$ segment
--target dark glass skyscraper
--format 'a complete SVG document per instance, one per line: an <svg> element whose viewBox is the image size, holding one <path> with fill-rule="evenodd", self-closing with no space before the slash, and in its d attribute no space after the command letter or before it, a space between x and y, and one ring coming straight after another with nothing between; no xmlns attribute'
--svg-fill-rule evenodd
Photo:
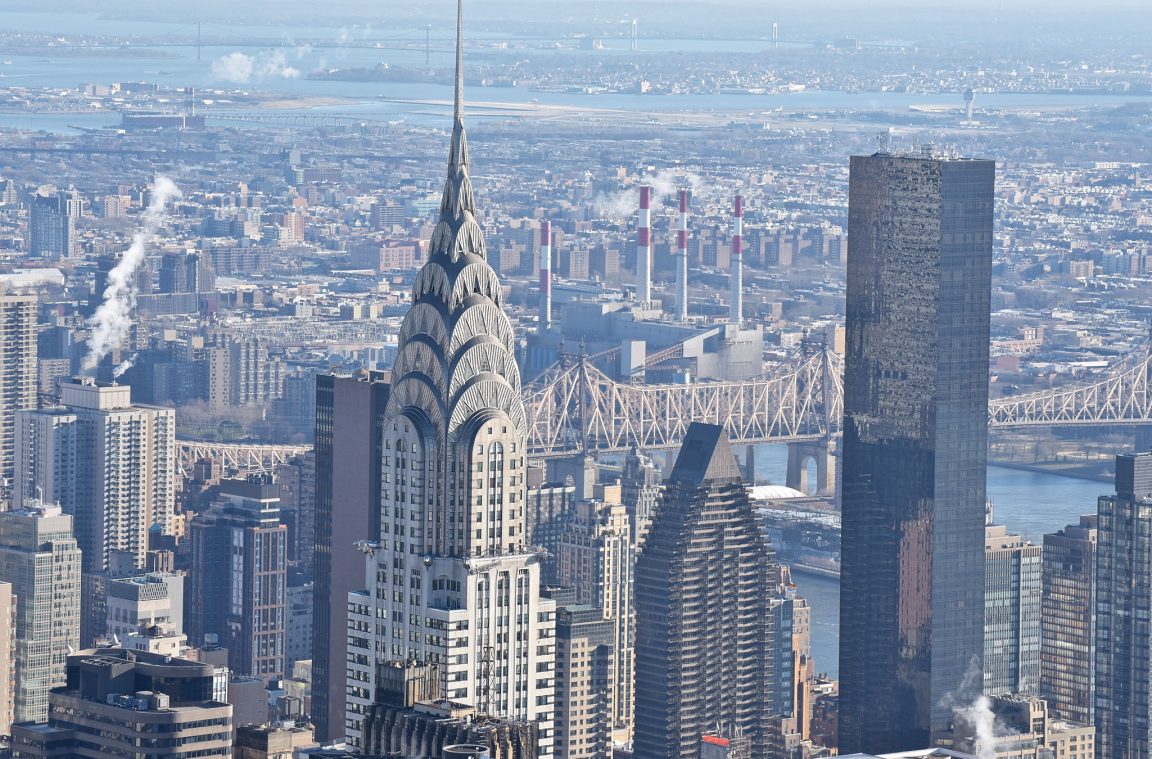
<svg viewBox="0 0 1152 759"><path fill-rule="evenodd" d="M923 747L949 730L953 707L965 704L980 690L983 628L984 536L991 259L995 165L991 161L880 154L852 157L850 176L843 473L839 736L841 752L881 753Z"/></svg>
<svg viewBox="0 0 1152 759"><path fill-rule="evenodd" d="M688 431L636 566L636 695L634 756L638 759L695 759L700 756L700 734L718 728L730 737L738 735L747 740L753 757L768 757L770 720L774 716L773 635L769 603L771 557L722 426L693 423Z"/></svg>
<svg viewBox="0 0 1152 759"><path fill-rule="evenodd" d="M1152 601L1152 453L1116 456L1115 495L1098 499L1098 531L1097 535L1095 715L1097 733L1096 756L1106 759L1135 759L1152 755L1152 635L1148 620L1148 611Z"/></svg>

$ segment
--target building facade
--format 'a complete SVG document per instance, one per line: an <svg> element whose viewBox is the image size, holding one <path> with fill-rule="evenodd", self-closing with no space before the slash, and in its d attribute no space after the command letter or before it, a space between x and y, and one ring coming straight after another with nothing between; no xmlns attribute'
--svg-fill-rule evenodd
<svg viewBox="0 0 1152 759"><path fill-rule="evenodd" d="M1096 600L1096 624L1095 721L1097 733L1097 755L1109 759L1132 759L1152 755L1152 666L1148 652L1152 649L1152 631L1143 617L1152 602L1152 452L1116 456L1115 494L1098 499L1098 522Z"/></svg>
<svg viewBox="0 0 1152 759"><path fill-rule="evenodd" d="M173 533L177 469L176 465L175 412L172 408L132 405L130 386L97 383L87 377L61 383L62 407L17 412L14 498L17 504L39 499L60 504L74 519L76 537L84 553L85 571L95 573L108 570L113 552L128 552L138 568L144 568L150 528L165 534Z"/></svg>
<svg viewBox="0 0 1152 759"><path fill-rule="evenodd" d="M769 607L771 558L722 426L693 423L689 428L636 566L636 680L634 756L638 759L694 759L699 756L701 734L718 727L727 734L739 733L748 743L752 756L768 756L772 719L775 715L771 617Z"/></svg>
<svg viewBox="0 0 1152 759"><path fill-rule="evenodd" d="M633 542L636 547L641 546L649 524L659 504L661 489L661 480L659 471L651 459L634 448L626 458L621 479L621 499L629 515Z"/></svg>
<svg viewBox="0 0 1152 759"><path fill-rule="evenodd" d="M189 627L193 643L203 644L206 635L213 635L229 652L229 668L238 674L260 678L266 682L285 676L286 653L287 527L280 522L278 487L273 483L255 477L248 481L225 481L220 488L220 500L194 518L190 526L192 559Z"/></svg>
<svg viewBox="0 0 1152 759"><path fill-rule="evenodd" d="M0 294L0 385L4 389L0 396L0 476L11 479L14 469L15 419L16 411L37 408L38 385L37 297L33 295Z"/></svg>
<svg viewBox="0 0 1152 759"><path fill-rule="evenodd" d="M561 533L555 550L558 585L574 588L576 603L596 608L612 629L609 684L605 693L608 700L613 739L623 744L631 739L634 702L634 571L635 555L632 544L629 516L621 502L620 485L595 485L592 499L577 503L571 518Z"/></svg>
<svg viewBox="0 0 1152 759"><path fill-rule="evenodd" d="M49 690L65 683L67 653L80 647L81 574L81 553L72 532L73 519L55 506L42 507L37 505L21 510L0 512L0 581L10 583L17 598L15 638L15 665L16 681L14 719L18 722L44 722L48 719Z"/></svg>
<svg viewBox="0 0 1152 759"><path fill-rule="evenodd" d="M318 739L336 741L344 738L347 640L347 594L364 586L364 557L353 548L357 542L380 534L380 463L383 458L383 415L389 395L389 386L378 373L359 377L318 376L315 442L316 465L313 624L313 718Z"/></svg>
<svg viewBox="0 0 1152 759"><path fill-rule="evenodd" d="M29 220L29 254L34 257L54 259L73 256L77 251L76 221L82 214L83 202L75 191L69 190L46 194L40 191L32 197Z"/></svg>
<svg viewBox="0 0 1152 759"><path fill-rule="evenodd" d="M16 651L17 599L14 594L12 582L0 581L0 735L10 735L15 713L16 661Z"/></svg>
<svg viewBox="0 0 1152 759"><path fill-rule="evenodd" d="M380 663L411 660L440 667L442 698L471 705L480 714L537 723L540 755L551 755L553 740L554 603L540 596L540 553L529 546L526 525L527 426L511 324L503 309L503 288L486 258L485 240L477 220L462 113L462 43L458 35L455 113L448 169L439 218L429 246L429 258L416 278L410 309L401 326L384 421L381 468L380 533L365 543L367 593L350 593L347 736L354 747L360 743Z"/></svg>
<svg viewBox="0 0 1152 759"><path fill-rule="evenodd" d="M979 690L983 636L984 532L990 299L995 166L988 160L952 160L882 154L852 157L850 170L842 505L840 681L840 750L880 753L925 746L950 730L953 703L968 703Z"/></svg>
<svg viewBox="0 0 1152 759"><path fill-rule="evenodd" d="M161 759L167 757L229 757L233 755L232 706L213 699L213 666L165 655L119 649L85 650L67 657L66 682L50 694L50 717L47 725L18 725L13 729L12 752L13 759L83 758L92 759L145 756Z"/></svg>
<svg viewBox="0 0 1152 759"><path fill-rule="evenodd" d="M1003 525L988 525L986 529L985 560L984 693L993 695L1013 693L1038 694L1040 681L1042 557L1042 548L1008 532Z"/></svg>
<svg viewBox="0 0 1152 759"><path fill-rule="evenodd" d="M1040 696L1048 702L1049 712L1054 719L1090 726L1095 724L1094 672L1095 668L1096 573L1097 515L1081 516L1078 524L1070 525L1055 533L1045 534L1043 541L1041 632L1041 669Z"/></svg>
<svg viewBox="0 0 1152 759"><path fill-rule="evenodd" d="M554 754L558 759L595 759L611 756L613 739L613 720L614 664L617 657L614 648L615 631L611 620L606 619L599 608L579 603L575 587L546 589L545 593L556 602L555 713L556 736Z"/></svg>

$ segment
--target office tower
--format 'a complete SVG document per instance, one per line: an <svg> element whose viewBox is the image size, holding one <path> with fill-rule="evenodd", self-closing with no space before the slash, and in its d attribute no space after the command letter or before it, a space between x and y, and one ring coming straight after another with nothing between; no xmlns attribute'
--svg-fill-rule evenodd
<svg viewBox="0 0 1152 759"><path fill-rule="evenodd" d="M18 410L36 408L38 385L37 297L33 295L0 295L0 384L3 388L0 398L0 476L11 479L14 470L15 415Z"/></svg>
<svg viewBox="0 0 1152 759"><path fill-rule="evenodd" d="M1023 540L1019 535L1009 535L1003 525L987 525L986 530L985 550L984 693L992 695L1015 693L1038 694L1040 679L1042 556L1042 547Z"/></svg>
<svg viewBox="0 0 1152 759"><path fill-rule="evenodd" d="M612 655L605 694L607 698L612 736L618 742L625 743L631 738L634 700L634 622L633 607L634 555L628 515L621 502L621 486L595 485L592 499L577 503L573 514L562 531L555 547L558 585L573 589L575 603L594 608L610 625ZM558 626L564 622L564 616L558 611Z"/></svg>
<svg viewBox="0 0 1152 759"><path fill-rule="evenodd" d="M76 220L82 215L83 203L74 189L47 194L39 192L32 197L29 221L29 254L34 257L49 258L54 259L73 256L77 251Z"/></svg>
<svg viewBox="0 0 1152 759"><path fill-rule="evenodd" d="M462 115L462 42L458 34L455 113L448 170L439 219L429 246L429 258L416 278L412 306L401 325L384 428L380 532L366 545L366 592L349 594L348 739L359 746L365 709L371 704L377 665L390 660L411 660L442 667L442 697L472 705L478 713L539 723L541 755L552 754L554 602L540 597L540 555L527 545L525 513L527 429L512 327L504 312L501 284L486 260L484 236L477 222Z"/></svg>
<svg viewBox="0 0 1152 759"><path fill-rule="evenodd" d="M158 626L175 633L184 633L185 574L181 573L165 572L153 572L136 576L107 579L105 586L105 634L110 638L114 635L122 641L142 628Z"/></svg>
<svg viewBox="0 0 1152 759"><path fill-rule="evenodd" d="M131 387L102 384L87 378L78 378L61 384L62 406L50 409L23 411L17 413L14 503L26 503L38 498L60 504L74 519L76 537L84 554L84 571L96 574L108 569L112 552L128 552L136 568L144 566L150 528L165 534L173 534L176 470L175 409L131 404Z"/></svg>
<svg viewBox="0 0 1152 759"><path fill-rule="evenodd" d="M229 666L235 673L272 680L285 675L287 556L287 528L280 521L278 487L266 479L254 477L246 481L229 480L222 483L219 490L220 499L192 520L189 530L192 548L192 557L189 632L194 643L201 644L207 635L213 635L229 650Z"/></svg>
<svg viewBox="0 0 1152 759"><path fill-rule="evenodd" d="M1145 616L1152 601L1152 452L1116 456L1115 495L1098 498L1098 513L1096 597L1095 720L1097 731L1097 755L1109 759L1133 759L1152 755L1152 706L1152 665L1149 654L1152 649L1152 634Z"/></svg>
<svg viewBox="0 0 1152 759"><path fill-rule="evenodd" d="M621 500L629 516L633 546L641 546L652 518L658 506L662 490L660 472L650 458L634 447L625 459L621 482Z"/></svg>
<svg viewBox="0 0 1152 759"><path fill-rule="evenodd" d="M617 652L614 648L615 632L612 620L606 619L598 607L580 603L576 587L544 588L544 594L556 602L555 713L556 737L554 755L559 759L598 759L612 754L614 667Z"/></svg>
<svg viewBox="0 0 1152 759"><path fill-rule="evenodd" d="M51 718L46 726L17 725L13 729L13 759L44 759L51 757L111 759L115 757L146 756L155 759L167 757L232 757L232 706L213 699L213 667L199 662L144 652L110 648L81 651L66 658L67 683L51 692Z"/></svg>
<svg viewBox="0 0 1152 759"><path fill-rule="evenodd" d="M10 583L17 598L16 627L16 662L15 721L44 722L48 716L48 695L51 688L64 684L66 657L70 649L77 649L80 643L81 555L72 531L73 519L56 506L29 505L28 509L0 512L0 581Z"/></svg>
<svg viewBox="0 0 1152 759"><path fill-rule="evenodd" d="M771 719L774 715L770 617L768 603L772 561L722 426L692 423L686 435L636 566L636 687L634 756L638 759L693 759L699 755L701 733L718 727L747 738L753 757L767 756Z"/></svg>
<svg viewBox="0 0 1152 759"><path fill-rule="evenodd" d="M0 581L0 735L10 735L14 719L16 676L16 623L17 599L14 594L12 582Z"/></svg>
<svg viewBox="0 0 1152 759"><path fill-rule="evenodd" d="M364 586L364 558L354 547L357 542L380 534L380 463L383 458L383 414L389 395L389 386L379 374L357 377L317 376L314 590L313 697L312 715L319 739L331 742L344 739L345 682L347 647L347 595Z"/></svg>
<svg viewBox="0 0 1152 759"><path fill-rule="evenodd" d="M953 705L968 703L979 690L983 633L983 581L990 289L995 163L985 160L956 160L880 154L852 157L850 171L843 464L839 738L841 751L887 752L923 747L948 733Z"/></svg>
<svg viewBox="0 0 1152 759"><path fill-rule="evenodd" d="M1097 515L1081 516L1078 524L1068 526L1058 532L1045 535L1043 541L1041 626L1042 630L1040 695L1048 702L1050 714L1056 719L1087 725L1094 725L1094 704Z"/></svg>

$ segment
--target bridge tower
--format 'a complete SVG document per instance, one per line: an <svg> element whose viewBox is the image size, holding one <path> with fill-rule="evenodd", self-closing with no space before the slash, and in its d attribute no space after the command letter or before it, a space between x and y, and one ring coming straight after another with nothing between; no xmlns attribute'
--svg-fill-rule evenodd
<svg viewBox="0 0 1152 759"><path fill-rule="evenodd" d="M811 490L813 494L823 496L837 496L838 446L835 438L830 436L820 440L789 443L786 476L787 487L807 493ZM807 462L814 460L816 465L816 476L814 484L809 482Z"/></svg>

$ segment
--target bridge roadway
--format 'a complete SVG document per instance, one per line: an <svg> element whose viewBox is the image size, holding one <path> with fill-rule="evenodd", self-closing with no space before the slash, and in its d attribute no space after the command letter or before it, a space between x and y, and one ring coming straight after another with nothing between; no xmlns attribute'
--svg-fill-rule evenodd
<svg viewBox="0 0 1152 759"><path fill-rule="evenodd" d="M634 446L647 450L677 448L691 420L724 424L736 444L825 442L840 433L843 411L842 359L825 347L798 350L788 362L764 376L740 382L702 382L680 385L650 385L622 383L610 378L594 366L596 357L566 357L523 390L529 421L529 456L536 458L554 458L582 452L626 452ZM989 403L989 423L992 428L1017 428L1035 426L1118 425L1152 424L1152 389L1148 378L1152 364L1152 344L1149 340L1100 375L1062 387L1029 394L995 399ZM189 474L198 458L212 458L229 468L266 471L309 449L305 446L231 445L180 441L180 469Z"/></svg>

